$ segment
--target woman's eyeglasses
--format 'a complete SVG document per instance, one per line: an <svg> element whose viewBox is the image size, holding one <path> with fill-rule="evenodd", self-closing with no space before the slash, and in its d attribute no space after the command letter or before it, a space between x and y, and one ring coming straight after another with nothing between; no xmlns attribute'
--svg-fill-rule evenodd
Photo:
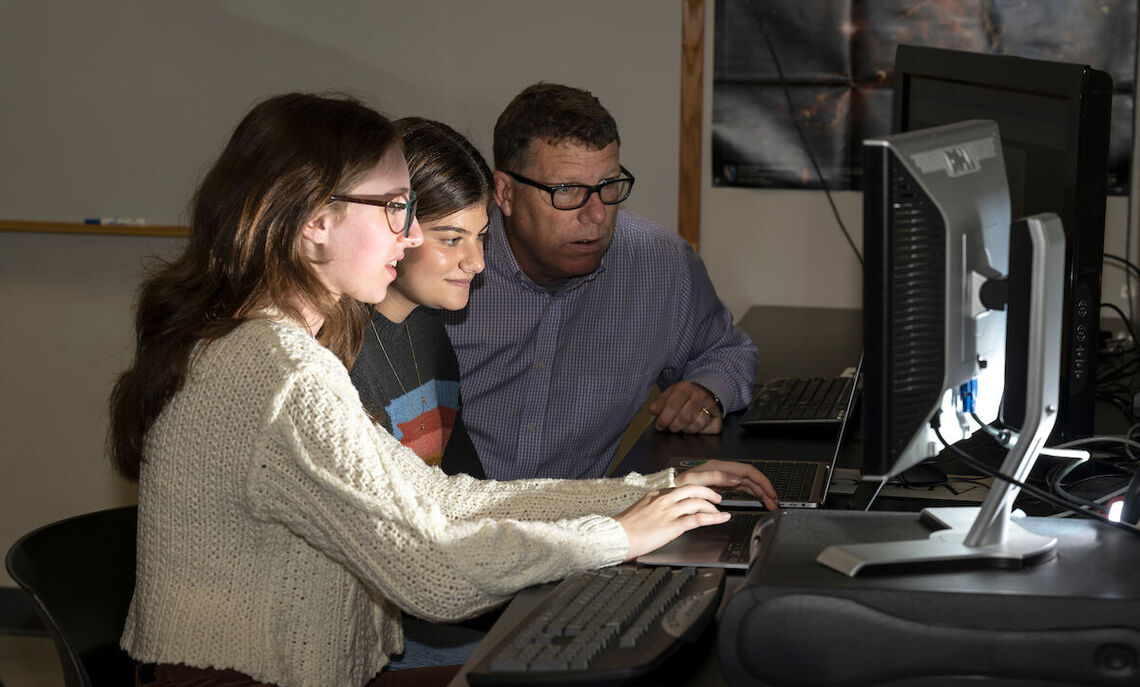
<svg viewBox="0 0 1140 687"><path fill-rule="evenodd" d="M348 195L334 195L330 197L330 202L348 202L381 207L385 208L385 214L391 231L396 234L402 234L407 239L410 235L410 228L415 218L416 207L418 199L414 190L409 190L407 201L381 200Z"/></svg>

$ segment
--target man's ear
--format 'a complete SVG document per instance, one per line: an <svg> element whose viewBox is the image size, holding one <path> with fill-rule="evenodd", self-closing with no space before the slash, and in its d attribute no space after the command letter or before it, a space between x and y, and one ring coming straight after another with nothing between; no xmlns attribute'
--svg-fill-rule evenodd
<svg viewBox="0 0 1140 687"><path fill-rule="evenodd" d="M515 186L511 177L501 170L496 170L493 172L494 184L494 195L495 201L504 215L509 217L512 213L512 209L513 193Z"/></svg>

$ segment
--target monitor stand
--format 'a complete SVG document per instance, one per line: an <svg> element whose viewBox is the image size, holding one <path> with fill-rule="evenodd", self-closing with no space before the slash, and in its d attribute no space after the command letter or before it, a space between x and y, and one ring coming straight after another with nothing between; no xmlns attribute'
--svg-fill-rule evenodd
<svg viewBox="0 0 1140 687"><path fill-rule="evenodd" d="M886 570L975 565L981 567L1018 567L1046 559L1056 545L1056 539L1031 533L1011 520L1012 504L1020 488L995 479L989 494L980 507L926 509L922 515L943 527L924 540L893 541L831 546L818 555L817 562L849 576ZM1053 427L1057 413L1062 327L1064 258L1065 248L1063 229L1057 215L1046 213L1016 221L1010 232L1027 231L1032 244L1030 287L1025 426L1000 468L1002 473L1024 483Z"/></svg>

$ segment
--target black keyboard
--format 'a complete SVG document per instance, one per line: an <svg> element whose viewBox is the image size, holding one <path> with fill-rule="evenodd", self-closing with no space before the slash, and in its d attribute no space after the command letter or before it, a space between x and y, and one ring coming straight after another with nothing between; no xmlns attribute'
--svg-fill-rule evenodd
<svg viewBox="0 0 1140 687"><path fill-rule="evenodd" d="M823 467L821 463L805 461L777 460L758 460L749 462L766 475L771 482L780 500L786 502L800 502L812 500L813 487L826 475L817 476ZM723 500L732 502L723 505L737 505L736 501L757 501L756 497L744 491L727 490L721 492Z"/></svg>
<svg viewBox="0 0 1140 687"><path fill-rule="evenodd" d="M658 665L683 642L693 640L704 630L714 614L724 587L724 570L709 568L630 567L624 566L572 574L551 591L530 614L470 670L467 678L472 685L489 685L618 682L641 676Z"/></svg>
<svg viewBox="0 0 1140 687"><path fill-rule="evenodd" d="M780 501L786 504L814 502L822 500L824 481L829 478L827 466L820 462L808 460L768 459L733 459L746 462L765 474L771 482ZM721 506L747 508L764 508L762 500L746 491L728 488L716 488L722 497ZM707 459L693 458L681 458L678 470L685 470L704 462Z"/></svg>
<svg viewBox="0 0 1140 687"><path fill-rule="evenodd" d="M815 424L838 424L843 420L855 377L834 377L830 378L782 378L769 381L758 389L741 422L745 426Z"/></svg>

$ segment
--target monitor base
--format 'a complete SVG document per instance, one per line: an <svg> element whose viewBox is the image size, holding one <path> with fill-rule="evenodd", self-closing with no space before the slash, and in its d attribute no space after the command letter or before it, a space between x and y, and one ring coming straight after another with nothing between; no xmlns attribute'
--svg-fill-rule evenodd
<svg viewBox="0 0 1140 687"><path fill-rule="evenodd" d="M829 546L819 554L816 561L834 570L850 576L903 569L913 572L948 567L1021 567L1047 560L1057 544L1057 539L1032 533L1019 526L1015 520L1006 523L1005 537L998 543L980 546L968 546L964 542L980 511L978 507L934 508L924 510L922 515L946 528L933 531L924 539Z"/></svg>

